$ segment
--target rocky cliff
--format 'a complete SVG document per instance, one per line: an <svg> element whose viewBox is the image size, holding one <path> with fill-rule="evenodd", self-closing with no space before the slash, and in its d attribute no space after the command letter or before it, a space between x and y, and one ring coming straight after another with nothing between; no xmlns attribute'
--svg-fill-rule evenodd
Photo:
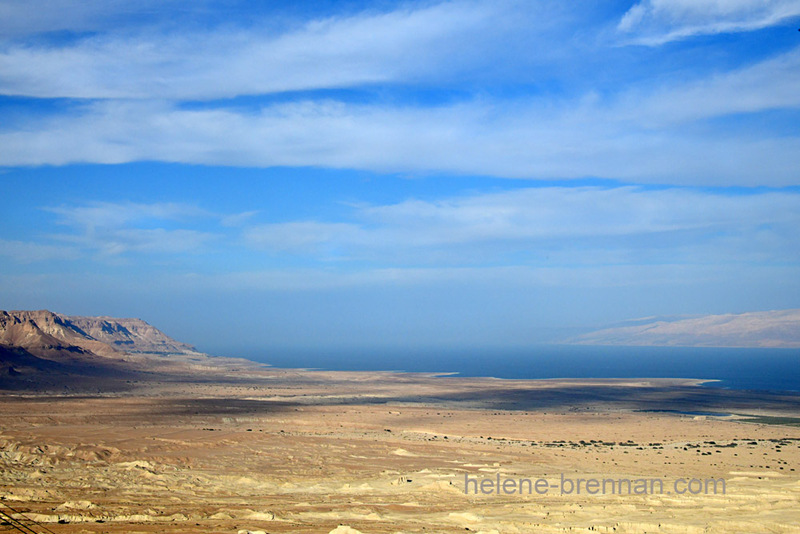
<svg viewBox="0 0 800 534"><path fill-rule="evenodd" d="M196 351L192 346L177 341L140 319L117 319L109 317L85 317L67 316L44 310L32 311L0 311L0 389L62 389L119 389L132 381L176 369L184 371L200 363L205 364L209 357Z"/></svg>
<svg viewBox="0 0 800 534"><path fill-rule="evenodd" d="M137 353L180 354L190 352L197 352L196 348L190 345L176 341L141 319L129 318L120 319L103 316L97 317L70 316L63 319L73 329L87 336L123 351Z"/></svg>
<svg viewBox="0 0 800 534"><path fill-rule="evenodd" d="M120 358L126 353L182 354L197 351L193 346L176 341L140 319L117 319L109 317L93 317L67 316L44 310L36 311L0 311L0 344L23 348L38 356L58 356L64 353L90 353L109 358Z"/></svg>

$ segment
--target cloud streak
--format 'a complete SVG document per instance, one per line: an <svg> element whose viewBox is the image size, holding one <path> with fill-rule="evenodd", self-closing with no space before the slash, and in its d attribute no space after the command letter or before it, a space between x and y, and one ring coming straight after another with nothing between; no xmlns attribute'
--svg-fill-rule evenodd
<svg viewBox="0 0 800 534"><path fill-rule="evenodd" d="M800 152L800 48L788 23L799 13L798 0L636 0L626 3L537 1L281 2L0 0L0 168L6 187L0 201L6 233L0 243L0 298L19 307L85 308L71 313L135 313L184 327L222 320L229 339L212 339L217 346L258 334L256 343L339 342L451 343L528 342L532 324L568 325L662 313L701 313L797 306L800 254L797 156Z"/></svg>
<svg viewBox="0 0 800 534"><path fill-rule="evenodd" d="M84 205L51 207L44 209L60 216L60 224L83 227L89 229L108 227L118 227L137 222L152 220L177 220L210 215L209 213L194 206L178 203L155 203L95 202Z"/></svg>
<svg viewBox="0 0 800 534"><path fill-rule="evenodd" d="M389 173L447 173L531 179L608 178L630 182L687 185L788 185L796 183L796 161L800 140L796 128L750 128L743 118L757 121L775 111L797 112L800 108L800 47L758 55L717 70L685 66L655 83L645 62L629 63L601 27L614 24L620 14L599 13L601 29L586 30L583 41L571 27L589 17L555 2L523 3L510 0L490 4L472 1L404 4L393 9L318 16L299 21L268 24L263 16L252 23L192 25L189 30L152 24L135 25L122 31L100 30L66 39L8 39L0 48L0 93L57 100L32 114L19 113L11 98L0 133L0 165L9 167L82 163L114 164L141 161L249 167L323 167ZM751 2L663 2L641 1L623 17L622 31L645 31L649 20L663 19L679 25L735 17L791 13L797 2L774 1L757 8ZM69 23L78 28L104 24L96 4L90 4ZM31 9L12 2L12 16L31 18L30 27L56 28L55 22L36 21ZM526 91L504 93L521 82Z"/></svg>
<svg viewBox="0 0 800 534"><path fill-rule="evenodd" d="M8 45L0 53L0 93L40 98L147 99L203 100L301 90L345 87L413 79L438 79L445 73L474 67L475 55L454 56L454 50L479 54L482 46L491 46L491 36L502 27L502 6L508 3L446 2L413 9L409 8L381 13L368 13L309 21L298 28L277 33L259 25L249 28L218 28L211 31L168 34L146 31L137 35L94 35L65 46Z"/></svg>
<svg viewBox="0 0 800 534"><path fill-rule="evenodd" d="M794 90L800 82L800 48L780 56L748 67L668 89L630 89L616 97L569 99L556 105L532 97L503 103L486 98L435 106L348 104L333 100L266 104L255 112L229 108L187 110L166 102L109 101L79 106L70 112L40 119L35 126L0 132L0 165L61 165L78 162L119 163L143 160L241 166L319 166L389 172L447 172L523 178L573 178L599 176L642 182L719 185L787 185L796 182L796 155L800 149L800 135L769 135L743 128L710 136L705 128L686 128L691 124L735 114L752 114L800 107L800 92Z"/></svg>
<svg viewBox="0 0 800 534"><path fill-rule="evenodd" d="M70 228L69 232L56 233L49 236L51 240L65 244L62 248L71 247L73 257L78 257L81 251L91 251L105 258L120 256L132 253L179 255L198 251L219 237L216 233L183 228L171 228L177 223L187 224L196 219L213 217L210 213L193 206L179 203L133 203L97 202L83 205L51 207L44 209L59 216L58 224Z"/></svg>
<svg viewBox="0 0 800 534"><path fill-rule="evenodd" d="M776 25L800 16L800 1L796 0L641 0L627 11L618 24L619 31L632 36L633 42L653 46L701 35L753 31Z"/></svg>
<svg viewBox="0 0 800 534"><path fill-rule="evenodd" d="M411 198L393 204L351 204L350 211L332 220L263 221L267 214L249 211L231 215L212 213L192 205L177 203L122 203L103 202L46 208L65 231L50 233L32 241L4 241L5 255L23 263L55 259L78 260L89 254L99 261L127 258L147 262L150 255L195 265L192 254L222 254L233 258L262 253L242 266L267 265L282 269L289 265L332 266L343 273L357 274L371 270L447 267L525 266L583 268L594 265L644 265L719 262L797 262L800 243L795 231L800 225L800 194L790 191L768 191L731 194L721 190L706 191L686 188L596 187L536 187L423 200Z"/></svg>
<svg viewBox="0 0 800 534"><path fill-rule="evenodd" d="M482 264L518 262L538 265L557 264L661 263L719 261L797 261L800 242L793 231L800 223L800 194L776 192L742 195L719 194L682 189L650 190L632 187L607 188L587 187L580 188L546 187L446 199L437 202L409 200L397 204L356 207L352 222L298 221L252 226L244 236L249 245L276 254L290 253L322 260L368 260L379 265Z"/></svg>

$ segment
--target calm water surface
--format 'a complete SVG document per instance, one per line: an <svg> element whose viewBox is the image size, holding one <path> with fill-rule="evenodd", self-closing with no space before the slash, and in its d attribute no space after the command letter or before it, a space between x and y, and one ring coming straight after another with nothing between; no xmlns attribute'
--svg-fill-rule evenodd
<svg viewBox="0 0 800 534"><path fill-rule="evenodd" d="M298 367L331 370L387 370L417 372L453 373L468 377L484 376L511 379L585 378L693 378L715 380L706 386L742 389L800 391L800 349L742 349L720 348L573 346L548 345L522 349L423 349L389 350L356 349L344 350L276 350L237 354L276 367Z"/></svg>

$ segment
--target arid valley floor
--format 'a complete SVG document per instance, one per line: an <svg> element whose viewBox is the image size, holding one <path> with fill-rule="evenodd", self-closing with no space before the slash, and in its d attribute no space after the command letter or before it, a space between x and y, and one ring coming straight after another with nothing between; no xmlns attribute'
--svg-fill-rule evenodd
<svg viewBox="0 0 800 534"><path fill-rule="evenodd" d="M55 533L190 532L347 533L450 532L800 532L800 426L800 397L706 388L690 380L507 381L390 373L338 373L264 368L242 371L126 383L125 391L69 394L5 392L0 399L0 508L13 516L7 505ZM660 479L664 489L643 494L563 492L560 479ZM465 477L474 481L545 478L552 487L547 493L465 493ZM677 479L725 480L725 494L673 492ZM735 414L723 417L684 414L689 411Z"/></svg>

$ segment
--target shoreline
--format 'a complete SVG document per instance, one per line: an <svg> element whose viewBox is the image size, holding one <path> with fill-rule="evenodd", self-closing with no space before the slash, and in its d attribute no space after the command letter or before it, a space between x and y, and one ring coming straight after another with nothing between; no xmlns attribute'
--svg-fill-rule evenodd
<svg viewBox="0 0 800 534"><path fill-rule="evenodd" d="M379 371L473 378L490 378L509 381L538 380L630 379L635 380L689 378L700 381L704 387L731 388L739 390L776 391L800 393L800 351L792 349L706 347L543 345L525 348L497 349L481 347L473 349L417 349L399 350L355 349L348 351L342 349L295 351L284 352L267 350L247 353L250 361L276 369L301 368L318 371L374 372Z"/></svg>
<svg viewBox="0 0 800 534"><path fill-rule="evenodd" d="M0 497L35 520L67 534L179 533L230 532L393 534L400 532L600 532L692 531L701 519L710 532L792 532L798 518L800 428L776 423L800 412L800 396L759 394L700 387L696 379L573 379L519 380L428 376L409 373L312 371L266 368L245 370L241 362L228 361L232 366L213 381L205 372L134 384L133 390L110 394L0 396L5 416L0 427ZM725 480L725 495L632 494L592 495L585 491L528 496L465 493L464 480L498 480L584 480L625 479L663 480L667 489L676 480ZM686 410L699 407L708 412L724 409L750 420L635 411L642 408ZM653 512L670 519L653 523Z"/></svg>
<svg viewBox="0 0 800 534"><path fill-rule="evenodd" d="M353 404L377 405L394 403L422 406L441 406L472 410L555 411L633 411L715 412L738 413L761 417L789 418L800 412L800 393L732 389L707 386L713 380L689 378L590 378L513 379L484 377L465 377L451 374L385 371L334 371L268 367L246 360L236 360L228 358L210 374L207 367L174 369L161 375L153 374L123 383L119 389L114 389L101 379L68 392L57 388L44 388L38 391L0 390L0 401L16 399L145 398L196 398L200 397L264 403L287 403L298 406L325 406Z"/></svg>

